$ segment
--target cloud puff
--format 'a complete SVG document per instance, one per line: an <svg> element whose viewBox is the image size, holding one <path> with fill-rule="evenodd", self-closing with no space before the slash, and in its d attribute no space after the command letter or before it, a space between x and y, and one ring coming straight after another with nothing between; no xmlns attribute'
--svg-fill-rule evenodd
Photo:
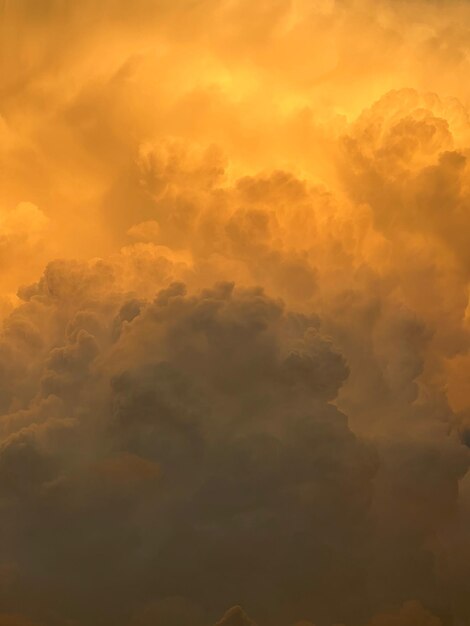
<svg viewBox="0 0 470 626"><path fill-rule="evenodd" d="M227 611L221 620L217 622L216 626L254 626L254 622L249 618L240 606L235 606Z"/></svg>
<svg viewBox="0 0 470 626"><path fill-rule="evenodd" d="M122 261L116 257L107 263L53 263L38 283L22 291L24 302L10 317L4 331L5 344L16 357L15 385L5 385L2 450L5 546L9 561L18 563L20 545L30 557L21 560L21 588L39 619L48 619L42 603L52 602L62 617L93 623L101 614L120 623L167 619L202 625L214 621L234 600L243 602L261 623L285 625L306 617L319 622L363 620L376 609L386 589L391 603L415 596L435 604L437 583L433 570L441 552L429 553L428 542L457 515L457 486L467 467L466 451L455 439L440 441L436 434L424 439L414 429L394 440L377 438L374 445L352 434L345 416L332 404L350 372L344 358L324 331L321 315L294 312L259 288L237 288L226 282L190 294L183 283L171 283L150 300L123 288L119 271ZM415 395L406 393L384 411L405 406L416 424L433 424L428 408L411 407ZM411 322L385 320L384 331L400 338ZM396 340L380 339L388 370ZM389 374L401 390L403 364ZM63 575L71 558L75 564L73 578L64 582ZM27 588L40 586L43 600L39 603ZM368 594L349 594L354 585L368 586ZM419 371L414 365L404 380L413 381ZM444 597L435 606L443 612L447 604ZM36 567L46 562L47 578ZM25 524L12 525L21 512ZM124 589L118 600L114 589Z"/></svg>
<svg viewBox="0 0 470 626"><path fill-rule="evenodd" d="M384 614L373 618L370 623L370 626L441 626L442 622L436 617L426 610L416 602L408 602L397 612L395 613Z"/></svg>
<svg viewBox="0 0 470 626"><path fill-rule="evenodd" d="M349 574L351 546L364 541L361 526L367 515L376 463L373 451L350 432L345 417L330 403L348 374L344 360L320 330L318 317L286 311L284 304L265 295L261 289L237 289L227 283L187 296L183 285L175 282L149 302L133 300L124 292L113 292L111 274L106 266L85 268L63 263L48 270L17 312L40 337L37 366L32 368L27 351L22 352L23 384L29 375L30 398L6 417L0 457L6 479L3 484L5 545L13 562L20 558L13 545L22 546L30 556L20 569L28 584L41 587L43 600L58 595L58 610L72 618L95 619L104 610L120 622L147 598L184 596L184 603L195 603L200 614L213 619L236 597L281 623L291 614L293 599L307 612L320 602L320 590L312 596L312 585L324 590L327 577ZM72 587L65 591L63 569L71 558L75 562ZM116 599L115 584L128 587L136 576L140 586ZM14 530L7 524L22 512L25 522ZM273 591L280 585L285 589L278 603L272 600ZM52 337L37 327L50 322ZM269 582L263 592L256 583L260 578ZM35 568L46 561L47 577ZM307 577L313 582L302 592L302 581ZM345 555L331 560L341 545ZM96 570L96 550L103 556ZM41 319L44 307L49 319Z"/></svg>

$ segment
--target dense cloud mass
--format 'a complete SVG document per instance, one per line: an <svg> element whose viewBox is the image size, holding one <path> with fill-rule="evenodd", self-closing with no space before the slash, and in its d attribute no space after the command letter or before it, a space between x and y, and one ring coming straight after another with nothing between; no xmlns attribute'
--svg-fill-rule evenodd
<svg viewBox="0 0 470 626"><path fill-rule="evenodd" d="M470 86L470 3L465 0L260 0L133 0L0 0L0 626L467 626L470 622Z"/></svg>

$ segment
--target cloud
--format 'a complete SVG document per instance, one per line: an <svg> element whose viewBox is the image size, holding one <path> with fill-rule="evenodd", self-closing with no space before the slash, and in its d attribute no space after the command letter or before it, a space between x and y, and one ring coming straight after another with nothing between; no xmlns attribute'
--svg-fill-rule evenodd
<svg viewBox="0 0 470 626"><path fill-rule="evenodd" d="M34 626L33 622L24 617L20 615L10 615L0 614L0 624L3 626Z"/></svg>
<svg viewBox="0 0 470 626"><path fill-rule="evenodd" d="M408 602L397 612L395 613L384 614L373 618L370 623L370 626L441 626L441 621L423 608L418 602Z"/></svg>
<svg viewBox="0 0 470 626"><path fill-rule="evenodd" d="M330 543L346 551L334 571L349 571L348 556L354 536L361 537L360 520L366 518L375 466L374 452L352 435L344 417L330 403L347 375L347 366L328 338L322 337L317 318L287 311L282 303L265 295L261 289L237 289L225 283L189 296L181 283L159 291L154 301L137 303L124 292L113 292L112 273L104 266L86 268L64 262L48 270L18 312L34 329L41 321L38 312L45 306L55 333L50 339L42 332L42 363L30 371L37 391L6 420L0 460L4 467L5 541L25 546L31 556L21 570L29 585L40 585L44 599L62 593L57 609L66 617L93 619L104 609L118 621L135 610L133 605L157 593L163 599L187 593L183 601L199 605L208 617L221 613L232 597L240 597L262 613L256 581L269 575L272 580L262 594L279 621L289 614L292 593L307 608L312 606L311 589L299 595L299 585L308 571L321 589L330 561ZM75 562L73 593L64 593L62 571L71 557ZM136 576L142 591L129 589L117 602L113 585L127 585ZM7 519L24 511L25 525L8 531ZM285 585L284 597L279 604L268 598L279 583ZM309 532L334 518L338 519L327 535ZM91 575L97 549L102 556L98 571ZM46 559L47 579L34 571ZM53 310L61 317L62 338L57 346L58 323ZM23 372L31 368L27 350L23 352ZM98 580L107 580L109 594ZM99 589L102 601L93 599ZM31 526L37 530L28 540Z"/></svg>
<svg viewBox="0 0 470 626"><path fill-rule="evenodd" d="M227 611L220 621L215 626L254 626L254 622L249 618L240 606L235 606Z"/></svg>
<svg viewBox="0 0 470 626"><path fill-rule="evenodd" d="M0 224L0 591L3 618L48 626L164 626L344 624L449 626L468 622L468 493L469 233L468 4L464 2L275 1L137 2L23 2L1 4L2 22Z"/></svg>

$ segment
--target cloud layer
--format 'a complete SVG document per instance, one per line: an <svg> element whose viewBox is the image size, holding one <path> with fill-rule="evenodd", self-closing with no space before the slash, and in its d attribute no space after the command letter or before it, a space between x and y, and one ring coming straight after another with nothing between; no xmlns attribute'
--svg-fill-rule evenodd
<svg viewBox="0 0 470 626"><path fill-rule="evenodd" d="M323 0L150 2L2 1L1 8L0 182L0 626L461 626L469 622L470 491L468 474L470 437L469 215L470 199L469 49L468 2Z"/></svg>

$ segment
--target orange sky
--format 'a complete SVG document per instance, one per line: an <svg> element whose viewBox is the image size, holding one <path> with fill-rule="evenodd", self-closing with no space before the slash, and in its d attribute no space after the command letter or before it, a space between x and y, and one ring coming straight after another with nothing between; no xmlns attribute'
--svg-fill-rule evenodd
<svg viewBox="0 0 470 626"><path fill-rule="evenodd" d="M470 314L469 301L470 260L470 3L466 0L46 0L0 0L0 454L0 626L213 626L228 609L219 626L463 626L470 622L469 579Z"/></svg>

